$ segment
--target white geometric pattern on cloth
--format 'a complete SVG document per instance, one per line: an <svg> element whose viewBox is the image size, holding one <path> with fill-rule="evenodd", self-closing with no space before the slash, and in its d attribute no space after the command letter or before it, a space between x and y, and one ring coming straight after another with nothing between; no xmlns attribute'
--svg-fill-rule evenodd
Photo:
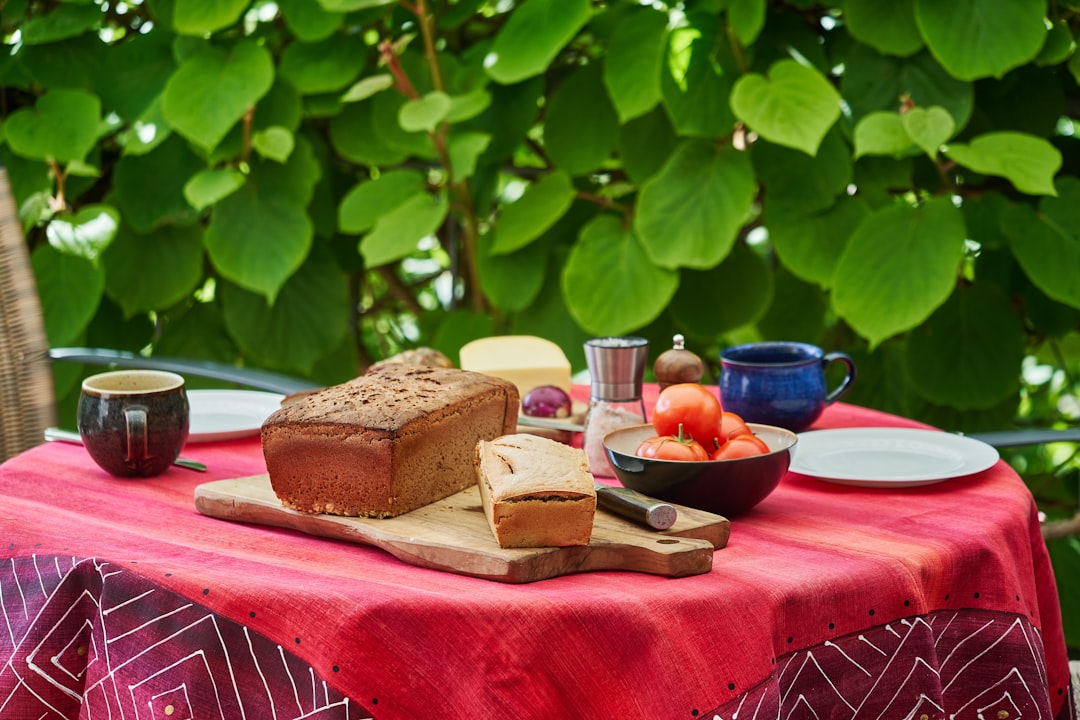
<svg viewBox="0 0 1080 720"><path fill-rule="evenodd" d="M0 667L0 719L18 710L20 717L44 720L87 718L161 718L169 720L290 720L360 720L371 715L330 687L312 668L272 641L121 568L89 559L33 556L9 559L0 570L0 607L5 623L0 636L0 656L10 660ZM124 587L113 589L122 577Z"/></svg>
<svg viewBox="0 0 1080 720"><path fill-rule="evenodd" d="M982 720L1051 719L1048 697L1032 688L1046 688L1046 671L1041 638L1026 616L966 609L906 618L785 655L770 678L733 701L700 716L717 720L765 720L807 718L853 719Z"/></svg>
<svg viewBox="0 0 1080 720"><path fill-rule="evenodd" d="M54 720L145 717L196 720L360 720L372 714L331 688L314 669L281 646L128 570L90 559L32 556L9 559L0 566L0 607L5 623L0 632L0 657L9 659L0 668L0 716ZM898 620L781 656L771 677L710 713L691 712L691 717L725 720L828 718L838 720L913 718L917 720L1051 720L1049 698L1033 689L1046 687L1045 662L1038 630L1022 615L964 608Z"/></svg>

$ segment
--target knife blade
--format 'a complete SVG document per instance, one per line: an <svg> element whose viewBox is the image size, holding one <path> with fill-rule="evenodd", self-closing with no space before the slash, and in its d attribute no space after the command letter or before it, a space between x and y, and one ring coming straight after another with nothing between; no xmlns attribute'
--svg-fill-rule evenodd
<svg viewBox="0 0 1080 720"><path fill-rule="evenodd" d="M594 481L598 505L611 512L656 530L666 530L674 525L678 517L677 509L673 505L642 494L629 488L605 485Z"/></svg>
<svg viewBox="0 0 1080 720"><path fill-rule="evenodd" d="M543 429L567 431L568 432L584 432L584 426L570 421L566 421L555 419L541 418L523 415L519 415L517 421L519 425Z"/></svg>

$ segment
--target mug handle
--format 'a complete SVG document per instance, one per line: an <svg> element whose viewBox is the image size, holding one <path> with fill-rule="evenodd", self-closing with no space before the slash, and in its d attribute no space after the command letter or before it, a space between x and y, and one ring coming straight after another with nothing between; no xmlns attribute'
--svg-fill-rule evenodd
<svg viewBox="0 0 1080 720"><path fill-rule="evenodd" d="M825 399L826 404L830 404L841 398L848 390L855 378L856 372L855 364L851 357L842 352L830 352L824 356L822 360L823 370L833 363L838 362L842 363L847 367L847 372L840 385L829 393Z"/></svg>
<svg viewBox="0 0 1080 720"><path fill-rule="evenodd" d="M147 415L146 408L142 406L132 406L124 410L126 426L127 448L127 456L124 462L131 463L140 463L151 458L148 445L148 435L146 425Z"/></svg>

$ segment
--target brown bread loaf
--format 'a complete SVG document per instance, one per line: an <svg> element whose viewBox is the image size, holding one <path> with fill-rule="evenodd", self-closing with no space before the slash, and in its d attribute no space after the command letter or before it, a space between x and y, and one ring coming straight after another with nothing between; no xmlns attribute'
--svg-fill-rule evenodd
<svg viewBox="0 0 1080 720"><path fill-rule="evenodd" d="M515 434L477 443L476 466L480 492L485 513L496 540L503 548L587 545L590 541L596 506L594 483L584 451L550 439L530 434Z"/></svg>
<svg viewBox="0 0 1080 720"><path fill-rule="evenodd" d="M492 439L515 429L520 399L513 383L486 375L454 369L387 364L351 381L297 398L271 415L262 426L262 446L272 487L285 506L302 512L371 517L393 517L441 499L475 483L473 460L477 441Z"/></svg>

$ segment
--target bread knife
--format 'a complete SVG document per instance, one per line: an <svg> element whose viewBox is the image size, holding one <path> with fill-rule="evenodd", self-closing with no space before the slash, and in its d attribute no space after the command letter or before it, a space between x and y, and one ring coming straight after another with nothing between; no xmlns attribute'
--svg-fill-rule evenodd
<svg viewBox="0 0 1080 720"><path fill-rule="evenodd" d="M610 486L594 482L598 505L604 509L626 518L645 525L655 530L666 530L673 526L677 519L677 509L672 505L652 498L625 487Z"/></svg>

